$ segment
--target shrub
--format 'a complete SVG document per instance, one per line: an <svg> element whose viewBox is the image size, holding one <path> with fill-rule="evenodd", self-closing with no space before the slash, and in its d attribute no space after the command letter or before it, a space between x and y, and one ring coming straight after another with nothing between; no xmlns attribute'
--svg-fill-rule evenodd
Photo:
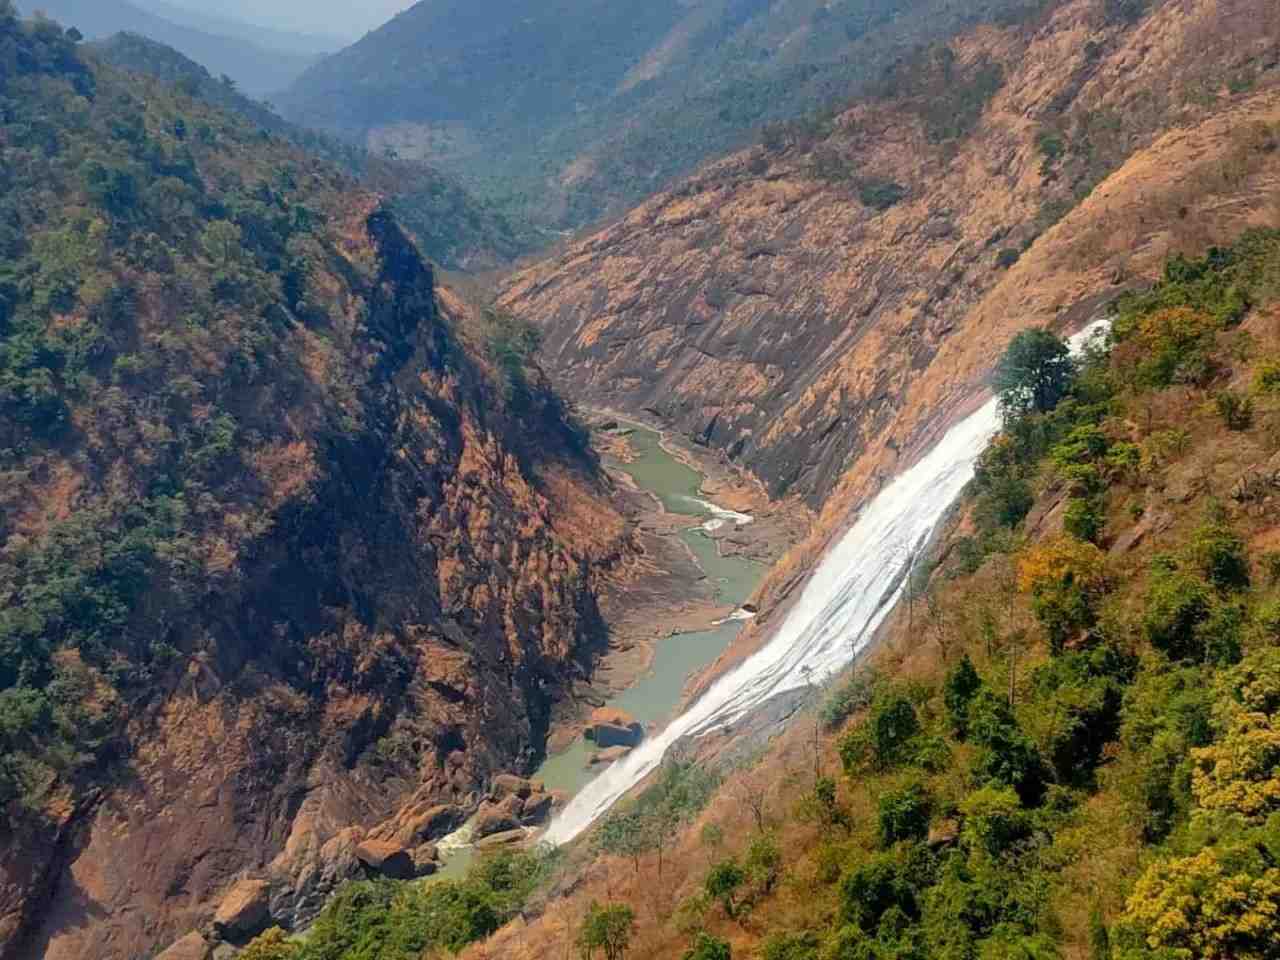
<svg viewBox="0 0 1280 960"><path fill-rule="evenodd" d="M909 759L911 755L911 743L920 730L919 721L913 703L903 694L889 690L876 698L867 717L861 725L843 739L839 749L845 771L851 775L867 763L875 770L887 770Z"/></svg>
<svg viewBox="0 0 1280 960"><path fill-rule="evenodd" d="M1215 406L1224 424L1229 430L1238 431L1247 429L1252 423L1253 413L1252 402L1248 396L1243 396L1227 389L1217 394L1215 398Z"/></svg>
<svg viewBox="0 0 1280 960"><path fill-rule="evenodd" d="M1002 856L1030 833L1030 821L1016 792L1009 788L986 787L968 795L959 807L964 816L963 836L967 844L994 857Z"/></svg>
<svg viewBox="0 0 1280 960"><path fill-rule="evenodd" d="M1212 596L1208 587L1202 580L1180 570L1158 567L1152 572L1141 623L1146 636L1153 646L1172 659L1197 659L1202 652L1197 642L1197 629L1211 614Z"/></svg>
<svg viewBox="0 0 1280 960"><path fill-rule="evenodd" d="M884 792L880 797L878 807L878 832L881 846L888 847L899 841L923 839L927 835L931 809L931 800L925 788L920 783L914 783L900 790Z"/></svg>
<svg viewBox="0 0 1280 960"><path fill-rule="evenodd" d="M890 909L896 907L909 917L919 915L914 886L904 867L892 853L882 853L867 858L846 874L841 883L840 898L841 920L869 933L876 931L882 916Z"/></svg>
<svg viewBox="0 0 1280 960"><path fill-rule="evenodd" d="M746 879L745 873L734 858L729 858L713 866L704 879L704 887L706 894L714 900L720 901L728 918L735 918L737 910L735 896L738 889Z"/></svg>
<svg viewBox="0 0 1280 960"><path fill-rule="evenodd" d="M765 941L761 956L762 960L817 960L819 943L818 937L812 932L806 931L799 933L773 933Z"/></svg>
<svg viewBox="0 0 1280 960"><path fill-rule="evenodd" d="M1256 393L1273 393L1280 389L1280 361L1270 360L1260 364L1253 379L1252 388Z"/></svg>
<svg viewBox="0 0 1280 960"><path fill-rule="evenodd" d="M996 254L995 264L998 269L1007 270L1017 263L1021 256L1021 251L1016 248L1003 248Z"/></svg>
<svg viewBox="0 0 1280 960"><path fill-rule="evenodd" d="M1017 476L1003 475L989 479L978 499L974 512L976 525L984 532L990 532L1000 528L1014 528L1023 520L1034 504L1034 498L1030 485L1023 479Z"/></svg>
<svg viewBox="0 0 1280 960"><path fill-rule="evenodd" d="M985 689L978 693L971 704L969 722L970 740L979 748L975 756L972 771L978 783L1013 787L1025 803L1037 803L1043 792L1044 780L1044 765L1034 744L1019 727L1006 701Z"/></svg>
<svg viewBox="0 0 1280 960"><path fill-rule="evenodd" d="M729 943L704 932L700 932L689 950L684 953L683 960L731 960L731 949Z"/></svg>
<svg viewBox="0 0 1280 960"><path fill-rule="evenodd" d="M591 960L597 950L602 950L606 960L621 960L629 946L635 927L633 910L625 904L613 904L602 906L593 901L589 907L578 936L578 944L582 951L584 960Z"/></svg>
<svg viewBox="0 0 1280 960"><path fill-rule="evenodd" d="M1076 497L1069 501L1064 512L1064 528L1066 532L1080 540L1095 543L1100 535L1105 522L1101 506L1095 499Z"/></svg>
<svg viewBox="0 0 1280 960"><path fill-rule="evenodd" d="M744 859L745 872L749 880L761 891L766 894L771 891L777 880L782 864L781 852L773 835L769 834L758 834L753 837Z"/></svg>
<svg viewBox="0 0 1280 960"><path fill-rule="evenodd" d="M1193 535L1188 550L1190 558L1202 575L1219 589L1240 589L1248 586L1250 578L1248 561L1243 540L1225 523L1211 518L1198 528Z"/></svg>
<svg viewBox="0 0 1280 960"><path fill-rule="evenodd" d="M858 182L858 196L861 203L878 211L884 211L895 205L905 198L907 191L902 185L889 180L865 179Z"/></svg>
<svg viewBox="0 0 1280 960"><path fill-rule="evenodd" d="M834 729L839 726L853 713L868 706L872 699L877 680L872 670L860 670L846 682L829 693L820 707L819 718L826 729Z"/></svg>

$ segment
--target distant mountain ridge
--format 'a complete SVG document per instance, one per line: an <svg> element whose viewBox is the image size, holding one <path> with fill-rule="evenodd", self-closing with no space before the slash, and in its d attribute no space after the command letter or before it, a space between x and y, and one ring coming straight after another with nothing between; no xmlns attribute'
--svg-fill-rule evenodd
<svg viewBox="0 0 1280 960"><path fill-rule="evenodd" d="M232 11L212 13L164 0L138 0L137 5L173 23L216 34L240 38L257 46L311 56L322 56L336 52L351 43L350 37L289 31L238 18Z"/></svg>
<svg viewBox="0 0 1280 960"><path fill-rule="evenodd" d="M845 101L919 44L945 38L973 23L1018 17L1039 6L1038 0L981 0L960 5L947 0L662 0L634 7L611 0L466 0L421 2L345 50L311 67L279 100L286 116L297 122L431 161L555 226L573 228L617 212L708 158L744 144L765 123L792 118L827 103Z"/></svg>
<svg viewBox="0 0 1280 960"><path fill-rule="evenodd" d="M318 61L319 54L272 48L270 42L278 35L265 29L256 40L251 38L247 24L238 35L218 33L174 21L126 0L22 0L20 10L25 13L41 12L62 23L77 28L88 40L104 39L122 31L130 31L170 46L209 69L213 74L231 77L246 92L262 98L288 87L303 71Z"/></svg>

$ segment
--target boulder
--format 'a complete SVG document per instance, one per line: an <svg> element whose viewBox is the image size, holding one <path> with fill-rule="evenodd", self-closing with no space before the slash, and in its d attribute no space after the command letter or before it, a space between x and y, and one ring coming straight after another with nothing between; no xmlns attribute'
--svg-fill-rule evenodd
<svg viewBox="0 0 1280 960"><path fill-rule="evenodd" d="M490 800L500 801L513 794L523 799L528 797L534 791L531 782L511 774L499 774L493 778L490 790Z"/></svg>
<svg viewBox="0 0 1280 960"><path fill-rule="evenodd" d="M229 943L223 942L214 948L211 956L211 960L233 960L241 951L236 947Z"/></svg>
<svg viewBox="0 0 1280 960"><path fill-rule="evenodd" d="M400 816L394 839L408 848L426 841L443 836L462 824L466 819L466 813L459 807L452 805L435 805L422 809L406 812Z"/></svg>
<svg viewBox="0 0 1280 960"><path fill-rule="evenodd" d="M367 868L391 879L412 879L415 875L414 861L409 851L399 844L391 841L367 840L356 846L356 856Z"/></svg>
<svg viewBox="0 0 1280 960"><path fill-rule="evenodd" d="M610 764L623 758L631 752L632 748L627 746L616 746L591 753L588 758L587 765L592 766L604 764Z"/></svg>
<svg viewBox="0 0 1280 960"><path fill-rule="evenodd" d="M592 712L590 725L585 732L587 738L594 741L599 748L606 748L618 746L634 747L640 743L644 735L644 730L641 724L624 711L615 708L601 707Z"/></svg>
<svg viewBox="0 0 1280 960"><path fill-rule="evenodd" d="M212 947L199 931L192 931L177 941L156 956L156 960L210 960L213 952Z"/></svg>
<svg viewBox="0 0 1280 960"><path fill-rule="evenodd" d="M219 938L237 942L248 940L266 927L270 916L270 886L266 881L258 879L243 879L234 884L222 900L213 918L213 928Z"/></svg>
<svg viewBox="0 0 1280 960"><path fill-rule="evenodd" d="M510 795L499 802L487 802L481 805L472 824L473 836L479 839L495 834L515 829L520 826L525 802L517 795Z"/></svg>
<svg viewBox="0 0 1280 960"><path fill-rule="evenodd" d="M475 845L482 850L486 850L521 842L526 838L526 832L522 829L514 829L494 834L477 841Z"/></svg>
<svg viewBox="0 0 1280 960"><path fill-rule="evenodd" d="M552 809L553 801L551 794L544 792L531 795L524 803L521 815L521 822L525 825L531 825L540 822L545 819Z"/></svg>
<svg viewBox="0 0 1280 960"><path fill-rule="evenodd" d="M412 850L411 856L415 878L433 875L439 868L438 850L434 844L424 844Z"/></svg>

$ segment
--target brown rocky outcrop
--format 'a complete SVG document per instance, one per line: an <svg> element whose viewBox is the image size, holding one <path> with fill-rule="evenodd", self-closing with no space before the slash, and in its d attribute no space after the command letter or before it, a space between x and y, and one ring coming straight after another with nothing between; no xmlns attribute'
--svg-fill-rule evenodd
<svg viewBox="0 0 1280 960"><path fill-rule="evenodd" d="M232 886L219 904L212 921L212 930L219 938L236 942L247 940L266 927L270 914L270 884L260 879L242 879Z"/></svg>
<svg viewBox="0 0 1280 960"><path fill-rule="evenodd" d="M597 765L610 764L625 757L630 753L632 748L628 746L617 746L590 753L588 759L588 765L593 766Z"/></svg>
<svg viewBox="0 0 1280 960"><path fill-rule="evenodd" d="M156 960L211 960L214 953L214 947L198 932L192 931L177 941L157 955Z"/></svg>
<svg viewBox="0 0 1280 960"><path fill-rule="evenodd" d="M481 838L515 829L521 825L521 816L523 809L523 801L517 795L509 795L499 802L487 802L480 807L472 823L475 838Z"/></svg>
<svg viewBox="0 0 1280 960"><path fill-rule="evenodd" d="M416 866L413 852L396 843L389 841L368 840L358 845L355 851L356 856L362 864L377 874L394 879L412 879L416 874Z"/></svg>

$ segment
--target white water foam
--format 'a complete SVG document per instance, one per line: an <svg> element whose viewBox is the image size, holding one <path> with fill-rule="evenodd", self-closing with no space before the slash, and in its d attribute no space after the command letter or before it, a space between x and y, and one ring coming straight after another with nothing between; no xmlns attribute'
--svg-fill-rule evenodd
<svg viewBox="0 0 1280 960"><path fill-rule="evenodd" d="M710 501L687 495L686 500L697 505L711 514L712 518L701 525L702 529L708 532L713 532L730 523L736 526L742 526L753 522L753 516L724 508Z"/></svg>
<svg viewBox="0 0 1280 960"><path fill-rule="evenodd" d="M973 476L975 461L999 429L999 414L994 399L949 430L925 457L890 483L865 508L850 530L828 551L807 582L800 597L770 641L731 672L721 677L689 709L582 789L548 827L543 841L558 845L573 839L660 764L667 750L680 739L724 730L775 696L824 681L851 664L903 593L907 570L949 508ZM1070 341L1076 350L1107 321L1096 321Z"/></svg>

